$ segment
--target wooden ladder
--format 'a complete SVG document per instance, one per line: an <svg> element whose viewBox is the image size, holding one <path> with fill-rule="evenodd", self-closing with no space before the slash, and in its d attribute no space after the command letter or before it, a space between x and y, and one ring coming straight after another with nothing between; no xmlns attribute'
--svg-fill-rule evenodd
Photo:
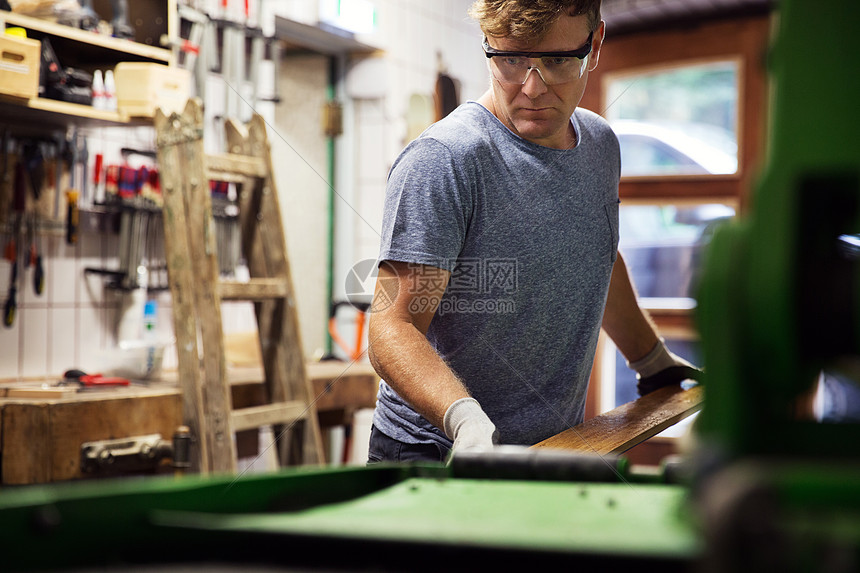
<svg viewBox="0 0 860 573"><path fill-rule="evenodd" d="M304 362L287 251L264 120L256 114L246 126L229 120L225 125L229 153L209 155L204 152L202 103L196 98L188 101L183 113L167 116L158 109L155 120L159 169L164 197L165 248L172 301L180 383L183 389L185 419L198 440L194 467L201 472L237 472L235 432L272 425L278 442L279 464L323 464L322 444L316 409ZM268 401L265 405L233 410L227 374L220 301L254 301ZM243 252L251 277L249 283L220 280L209 180L234 182L239 192L239 220Z"/></svg>

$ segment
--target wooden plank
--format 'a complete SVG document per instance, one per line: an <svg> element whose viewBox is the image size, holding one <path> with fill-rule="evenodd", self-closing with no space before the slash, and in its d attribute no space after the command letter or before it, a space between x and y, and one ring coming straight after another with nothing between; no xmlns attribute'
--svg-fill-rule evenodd
<svg viewBox="0 0 860 573"><path fill-rule="evenodd" d="M260 158L237 154L228 153L224 154L206 154L206 166L208 179L217 180L223 180L222 176L264 177L268 176L266 163Z"/></svg>
<svg viewBox="0 0 860 573"><path fill-rule="evenodd" d="M234 410L231 416L234 430L238 431L261 427L267 425L289 424L307 416L308 406L303 401L290 401Z"/></svg>
<svg viewBox="0 0 860 573"><path fill-rule="evenodd" d="M57 386L53 386L45 388L41 387L26 387L4 389L5 398L67 398L75 395L78 391L78 386L67 386L61 387Z"/></svg>
<svg viewBox="0 0 860 573"><path fill-rule="evenodd" d="M287 294L287 287L283 279L277 278L268 279L266 278L252 278L248 282L226 281L223 280L219 282L220 295L221 300L257 301L284 298Z"/></svg>
<svg viewBox="0 0 860 573"><path fill-rule="evenodd" d="M687 390L676 387L663 388L587 421L536 444L534 448L562 449L594 453L602 455L621 453L644 441L701 409L704 398L704 389L700 385Z"/></svg>

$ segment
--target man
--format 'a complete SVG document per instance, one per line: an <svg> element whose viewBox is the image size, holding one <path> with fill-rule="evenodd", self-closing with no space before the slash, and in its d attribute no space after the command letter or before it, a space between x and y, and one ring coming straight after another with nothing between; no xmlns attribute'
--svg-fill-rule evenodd
<svg viewBox="0 0 860 573"><path fill-rule="evenodd" d="M388 182L378 280L369 331L370 359L382 379L370 442L369 461L444 460L451 449L490 449L495 443L532 445L582 421L588 380L601 325L640 375L640 392L690 377L690 365L667 350L637 303L622 257L617 256L620 157L617 139L602 118L578 107L590 73L597 65L606 25L600 20L600 0L478 0L470 11L482 26L491 86L476 102L465 103L410 144L393 165Z"/></svg>

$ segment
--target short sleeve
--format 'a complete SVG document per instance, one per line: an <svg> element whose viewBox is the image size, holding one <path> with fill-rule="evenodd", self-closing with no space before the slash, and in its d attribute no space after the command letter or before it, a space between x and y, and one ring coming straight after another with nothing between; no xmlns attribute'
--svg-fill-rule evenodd
<svg viewBox="0 0 860 573"><path fill-rule="evenodd" d="M425 137L412 142L397 159L390 172L386 192L379 260L392 260L431 265L453 272L456 259L463 247L472 209L470 187L466 176L448 147L433 138Z"/></svg>

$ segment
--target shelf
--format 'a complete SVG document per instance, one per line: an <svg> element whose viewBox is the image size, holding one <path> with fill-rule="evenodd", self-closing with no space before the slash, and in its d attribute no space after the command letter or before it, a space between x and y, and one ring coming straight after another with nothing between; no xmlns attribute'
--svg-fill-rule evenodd
<svg viewBox="0 0 860 573"><path fill-rule="evenodd" d="M34 133L43 132L47 129L63 129L70 124L84 127L99 127L152 125L152 119L143 117L130 118L115 111L99 110L89 106L42 98L25 99L8 97L0 95L0 125L13 124L23 127L15 132L21 134L24 126Z"/></svg>
<svg viewBox="0 0 860 573"><path fill-rule="evenodd" d="M114 52L130 57L118 57L114 55L110 59L117 61L154 61L172 65L174 59L172 51L166 49L101 35L45 20L8 12L0 11L0 22L8 26L16 26L24 28L40 37L47 36L51 37L53 44L55 38L70 41L102 51ZM56 44L54 47L61 59L66 55Z"/></svg>
<svg viewBox="0 0 860 573"><path fill-rule="evenodd" d="M151 62L169 65L175 64L173 53L169 50L140 43L97 34L45 20L0 10L0 30L5 26L15 26L25 28L30 38L40 40L49 39L62 65L92 71L96 69L111 69L119 62ZM91 106L69 103L45 98L23 99L0 95L0 125L14 125L19 135L44 133L51 130L64 129L69 125L93 127L152 125L152 118L131 118L121 113L96 109Z"/></svg>

